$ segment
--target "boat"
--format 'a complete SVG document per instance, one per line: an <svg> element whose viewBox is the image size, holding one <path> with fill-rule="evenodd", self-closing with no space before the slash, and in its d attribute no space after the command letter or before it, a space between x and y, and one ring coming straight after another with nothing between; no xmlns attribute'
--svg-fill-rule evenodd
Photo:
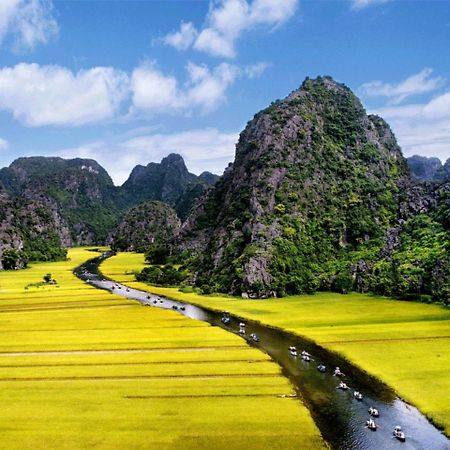
<svg viewBox="0 0 450 450"><path fill-rule="evenodd" d="M302 360L304 360L306 362L310 362L311 359L309 355L307 354L303 354L302 356Z"/></svg>
<svg viewBox="0 0 450 450"><path fill-rule="evenodd" d="M178 308L182 311L185 311L185 306L181 306Z"/></svg>
<svg viewBox="0 0 450 450"><path fill-rule="evenodd" d="M339 367L336 367L334 371L334 376L340 376L338 377L344 376L344 373L342 373Z"/></svg>
<svg viewBox="0 0 450 450"><path fill-rule="evenodd" d="M375 407L370 407L368 411L371 416L374 417L379 417L379 413L378 409L374 408Z"/></svg>
<svg viewBox="0 0 450 450"><path fill-rule="evenodd" d="M366 427L370 429L370 430L377 431L375 430L379 427L378 426L374 421L374 420L370 418L370 419L366 421Z"/></svg>
<svg viewBox="0 0 450 450"><path fill-rule="evenodd" d="M307 351L303 350L301 353L302 358L304 356L309 356L307 357L311 358L311 353L310 355Z"/></svg>
<svg viewBox="0 0 450 450"><path fill-rule="evenodd" d="M297 350L295 346L290 346L289 349L289 351L291 355L296 357L297 355Z"/></svg>
<svg viewBox="0 0 450 450"><path fill-rule="evenodd" d="M259 342L260 340L260 339L255 333L251 333L250 335L251 339L255 342Z"/></svg>
<svg viewBox="0 0 450 450"><path fill-rule="evenodd" d="M178 310L178 306L177 305L173 305L172 308L172 309L177 310Z"/></svg>
<svg viewBox="0 0 450 450"><path fill-rule="evenodd" d="M405 433L402 431L400 426L396 426L393 431L393 436L397 439L402 442L405 442L406 438Z"/></svg>
<svg viewBox="0 0 450 450"><path fill-rule="evenodd" d="M362 395L359 391L355 391L354 394L353 393L355 399L359 401L362 401L363 397Z"/></svg>
<svg viewBox="0 0 450 450"><path fill-rule="evenodd" d="M345 384L347 383L341 382L340 382L338 386L338 389L345 390L349 389L347 388L349 387Z"/></svg>
<svg viewBox="0 0 450 450"><path fill-rule="evenodd" d="M325 373L326 371L326 366L323 364L319 364L317 367L317 368L319 371L320 372Z"/></svg>
<svg viewBox="0 0 450 450"><path fill-rule="evenodd" d="M231 320L229 317L225 316L221 318L221 322L226 325L230 324Z"/></svg>

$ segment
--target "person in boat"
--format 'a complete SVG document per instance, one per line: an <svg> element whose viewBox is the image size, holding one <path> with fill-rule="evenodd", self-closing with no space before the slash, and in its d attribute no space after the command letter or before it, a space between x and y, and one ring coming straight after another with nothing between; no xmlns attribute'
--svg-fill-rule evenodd
<svg viewBox="0 0 450 450"><path fill-rule="evenodd" d="M362 394L358 391L355 391L354 394L354 398L357 400L361 401L363 398Z"/></svg>
<svg viewBox="0 0 450 450"><path fill-rule="evenodd" d="M348 385L347 387L346 383L342 382L340 382L338 386L339 389L346 390L348 389Z"/></svg>
<svg viewBox="0 0 450 450"><path fill-rule="evenodd" d="M323 373L326 371L326 366L323 364L319 364L317 367L318 370Z"/></svg>
<svg viewBox="0 0 450 450"><path fill-rule="evenodd" d="M337 366L334 371L334 376L344 376L344 375L341 371L339 367Z"/></svg>
<svg viewBox="0 0 450 450"><path fill-rule="evenodd" d="M405 441L406 439L406 437L403 431L402 431L400 426L396 426L394 429L393 434L394 437L401 441Z"/></svg>
<svg viewBox="0 0 450 450"><path fill-rule="evenodd" d="M370 407L368 411L370 415L374 417L378 417L379 416L379 412L376 408L372 407Z"/></svg>
<svg viewBox="0 0 450 450"><path fill-rule="evenodd" d="M370 418L370 419L366 421L366 427L372 430L376 430L377 429L377 425L376 424L372 418Z"/></svg>

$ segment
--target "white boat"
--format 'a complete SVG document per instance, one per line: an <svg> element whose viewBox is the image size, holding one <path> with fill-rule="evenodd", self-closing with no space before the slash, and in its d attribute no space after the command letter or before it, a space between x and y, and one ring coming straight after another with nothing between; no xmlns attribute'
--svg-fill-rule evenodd
<svg viewBox="0 0 450 450"><path fill-rule="evenodd" d="M338 386L338 389L345 390L349 389L347 388L349 387L345 384L347 383L341 382L340 382Z"/></svg>
<svg viewBox="0 0 450 450"><path fill-rule="evenodd" d="M363 397L361 393L359 391L355 391L354 394L354 398L359 401L362 401Z"/></svg>
<svg viewBox="0 0 450 450"><path fill-rule="evenodd" d="M402 442L405 442L406 438L405 433L402 431L400 426L396 426L393 431L393 436L397 439Z"/></svg>
<svg viewBox="0 0 450 450"><path fill-rule="evenodd" d="M307 361L305 362L310 362L311 359L309 355L307 354L303 354L302 356L302 360Z"/></svg>
<svg viewBox="0 0 450 450"><path fill-rule="evenodd" d="M373 419L370 419L366 421L366 427L370 429L370 430L377 431L375 430L379 427L378 426L374 421Z"/></svg>
<svg viewBox="0 0 450 450"><path fill-rule="evenodd" d="M291 355L296 357L297 355L297 350L295 346L290 346L289 349Z"/></svg>
<svg viewBox="0 0 450 450"><path fill-rule="evenodd" d="M344 376L344 375L341 371L339 367L336 367L334 371L334 376L340 376L338 377Z"/></svg>
<svg viewBox="0 0 450 450"><path fill-rule="evenodd" d="M379 417L379 413L378 409L374 408L375 407L370 407L368 411L371 416L374 417Z"/></svg>

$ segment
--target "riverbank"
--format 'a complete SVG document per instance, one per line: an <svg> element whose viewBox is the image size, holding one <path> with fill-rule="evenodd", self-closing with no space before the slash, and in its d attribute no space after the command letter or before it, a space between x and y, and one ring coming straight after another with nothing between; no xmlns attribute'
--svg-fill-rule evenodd
<svg viewBox="0 0 450 450"><path fill-rule="evenodd" d="M38 448L80 449L87 448L115 449L132 448L184 449L205 448L322 448L323 441L307 409L295 398L290 398L294 388L267 355L249 346L240 338L207 324L182 317L175 312L143 307L137 303L94 288L75 277L72 272L75 267L96 255L84 249L70 249L68 262L34 264L27 270L0 273L0 400L4 406L0 411L2 446L9 449ZM46 273L50 273L57 284L40 284Z"/></svg>
<svg viewBox="0 0 450 450"><path fill-rule="evenodd" d="M308 337L328 349L336 351L366 371L387 383L405 400L416 406L436 424L444 429L446 435L450 436L450 401L445 393L450 392L450 345L450 310L439 306L397 301L384 298L359 294L340 295L331 293L322 293L311 296L305 295L272 300L246 300L215 296L204 296L191 293L183 293L174 288L163 288L150 286L135 281L133 271L142 269L144 263L143 254L121 253L105 261L101 267L105 275L136 288L220 310L226 309L235 314Z"/></svg>

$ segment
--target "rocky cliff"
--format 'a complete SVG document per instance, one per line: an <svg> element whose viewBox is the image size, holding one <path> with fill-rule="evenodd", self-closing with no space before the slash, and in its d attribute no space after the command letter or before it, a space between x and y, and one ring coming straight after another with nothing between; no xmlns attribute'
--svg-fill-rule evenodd
<svg viewBox="0 0 450 450"><path fill-rule="evenodd" d="M138 165L132 171L128 179L120 189L120 194L122 209L131 207L148 200L155 200L163 202L175 208L180 218L184 220L197 199L211 186L216 182L219 177L208 172L205 172L198 176L189 172L182 157L176 154L171 154L162 159L161 163L150 163L146 166Z"/></svg>
<svg viewBox="0 0 450 450"><path fill-rule="evenodd" d="M16 269L24 267L28 261L42 260L49 261L64 258L66 253L62 246L70 244L70 236L68 227L52 204L43 201L27 200L9 195L0 183L0 269Z"/></svg>
<svg viewBox="0 0 450 450"><path fill-rule="evenodd" d="M348 88L326 76L313 80L307 78L299 89L255 115L241 134L236 150L236 159L183 225L177 245L191 270L197 271L197 283L210 289L258 297L314 291L318 289L333 289L343 291L355 288L363 273L368 286L363 289L376 289L376 280L368 280L377 271L376 262L384 247L389 231L399 225L400 215L401 204L406 211L407 195L401 186L409 181L409 169L390 128L380 117L367 115L360 102Z"/></svg>
<svg viewBox="0 0 450 450"><path fill-rule="evenodd" d="M153 201L142 203L127 212L114 232L111 238L111 245L114 250L143 252L147 250L151 244L166 244L173 239L178 232L181 223L175 211L169 206L161 202Z"/></svg>
<svg viewBox="0 0 450 450"><path fill-rule="evenodd" d="M432 157L425 157L417 155L407 158L407 162L413 179L421 181L436 182L443 182L450 179L450 157L443 165L438 158Z"/></svg>
<svg viewBox="0 0 450 450"><path fill-rule="evenodd" d="M43 202L50 211L55 211L68 224L70 231L70 238L65 237L59 228L57 231L65 245L75 244L80 245L104 242L108 231L112 229L118 217L118 209L115 202L116 190L111 179L107 173L97 162L87 159L78 159L67 160L55 157L31 157L17 159L8 167L0 170L0 180L10 194L28 201L36 201Z"/></svg>

